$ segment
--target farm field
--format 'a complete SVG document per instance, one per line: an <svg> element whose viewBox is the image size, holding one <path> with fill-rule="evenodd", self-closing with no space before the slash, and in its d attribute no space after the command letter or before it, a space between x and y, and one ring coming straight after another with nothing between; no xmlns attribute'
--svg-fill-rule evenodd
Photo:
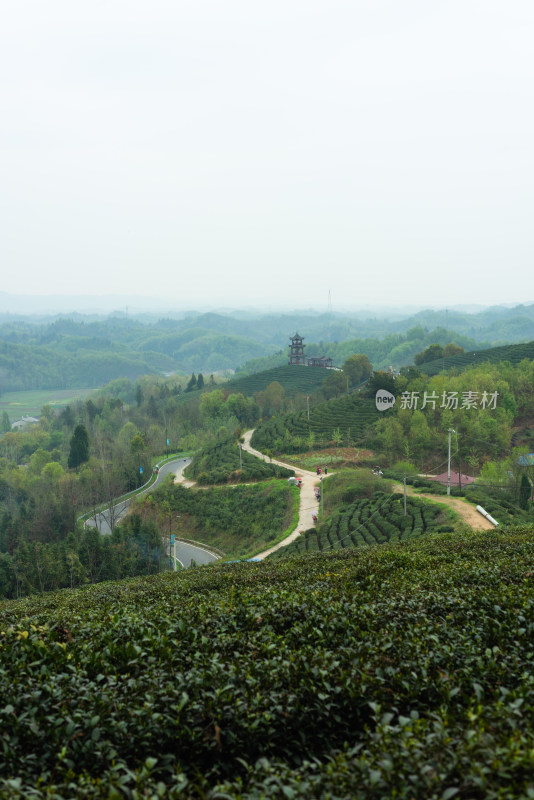
<svg viewBox="0 0 534 800"><path fill-rule="evenodd" d="M249 485L209 487L199 489L187 488L179 484L166 484L143 500L139 507L143 516L154 520L163 529L173 530L178 536L193 540L207 546L214 546L231 558L240 558L259 552L285 536L296 527L298 516L299 490L293 486L289 486L286 480L273 479Z"/></svg>
<svg viewBox="0 0 534 800"><path fill-rule="evenodd" d="M166 797L172 800L275 797L312 798L447 800L455 797L512 800L533 795L534 701L534 552L532 531L526 528L498 532L429 534L407 542L313 554L274 562L221 564L0 603L0 687L6 732L0 756L0 799Z"/></svg>
<svg viewBox="0 0 534 800"><path fill-rule="evenodd" d="M245 451L240 451L234 438L230 438L216 443L200 450L194 455L192 463L185 470L185 476L196 481L201 485L230 483L231 484L248 482L267 479L274 476L287 478L294 475L294 471L266 463Z"/></svg>
<svg viewBox="0 0 534 800"><path fill-rule="evenodd" d="M284 454L279 455L279 460L298 469L314 470L318 467L324 469L325 465L330 470L341 468L362 466L362 463L372 462L374 457L372 451L358 448L340 446L307 451L302 453Z"/></svg>
<svg viewBox="0 0 534 800"><path fill-rule="evenodd" d="M403 496L399 493L388 495L378 492L371 498L363 498L349 505L343 506L329 517L324 524L306 531L292 543L272 554L269 558L280 559L291 555L356 547L366 547L384 543L405 542L428 533L451 531L458 520L457 516L444 506L415 497L407 497L407 515L404 517Z"/></svg>
<svg viewBox="0 0 534 800"><path fill-rule="evenodd" d="M55 408L63 408L75 400L89 396L95 390L90 388L84 389L31 390L16 392L7 392L0 395L0 413L6 410L12 423L22 416L39 416L43 406L49 405Z"/></svg>

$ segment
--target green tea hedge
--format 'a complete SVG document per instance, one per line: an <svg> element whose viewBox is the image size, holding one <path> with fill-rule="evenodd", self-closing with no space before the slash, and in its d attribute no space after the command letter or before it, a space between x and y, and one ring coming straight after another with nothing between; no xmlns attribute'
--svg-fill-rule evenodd
<svg viewBox="0 0 534 800"><path fill-rule="evenodd" d="M4 603L0 606L0 797L47 798L259 798L264 797L323 798L513 798L533 796L534 704L534 537L529 527L507 532L428 535L413 542L307 556L274 563L217 565Z"/></svg>

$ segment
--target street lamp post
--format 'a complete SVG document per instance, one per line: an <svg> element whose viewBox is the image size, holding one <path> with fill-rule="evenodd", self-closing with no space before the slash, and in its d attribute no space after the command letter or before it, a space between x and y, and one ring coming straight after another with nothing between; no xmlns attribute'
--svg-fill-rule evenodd
<svg viewBox="0 0 534 800"><path fill-rule="evenodd" d="M448 431L448 458L447 481L447 495L450 495L451 475L451 434L457 432L453 429L449 428Z"/></svg>

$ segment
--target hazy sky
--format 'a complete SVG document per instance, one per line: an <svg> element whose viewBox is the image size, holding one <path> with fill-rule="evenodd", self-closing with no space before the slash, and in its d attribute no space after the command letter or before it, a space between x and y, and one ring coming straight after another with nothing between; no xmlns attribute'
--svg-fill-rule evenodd
<svg viewBox="0 0 534 800"><path fill-rule="evenodd" d="M433 304L534 302L534 2L530 0L228 0L90 0L6 0L0 19L0 290L11 293L163 295L179 307L263 305L326 306L330 289L333 309L366 304Z"/></svg>

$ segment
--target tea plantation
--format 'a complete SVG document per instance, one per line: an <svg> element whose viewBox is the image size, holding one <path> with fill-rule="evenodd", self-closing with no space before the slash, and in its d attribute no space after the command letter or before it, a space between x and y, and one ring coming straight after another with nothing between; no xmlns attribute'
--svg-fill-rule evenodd
<svg viewBox="0 0 534 800"><path fill-rule="evenodd" d="M245 451L240 453L236 439L230 438L198 450L191 463L185 470L185 476L197 481L201 485L228 483L241 483L278 477L287 478L294 475L294 470L265 462Z"/></svg>
<svg viewBox="0 0 534 800"><path fill-rule="evenodd" d="M276 417L259 425L252 438L252 445L261 451L268 449L278 452L290 453L306 449L308 436L312 433L316 441L325 445L330 443L337 434L345 441L353 444L362 440L365 434L379 417L374 400L354 393L349 395L334 399L310 409L310 416L308 421L307 412L302 412Z"/></svg>
<svg viewBox="0 0 534 800"><path fill-rule="evenodd" d="M303 366L299 367L286 365L229 381L224 384L225 388L232 392L240 392L246 396L252 396L257 392L265 390L270 383L279 382L284 388L286 395L291 396L298 393L310 393L320 389L328 373L323 368Z"/></svg>
<svg viewBox="0 0 534 800"><path fill-rule="evenodd" d="M497 363L506 361L512 364L519 364L523 359L534 360L534 342L500 346L482 350L472 351L423 363L417 368L429 376L435 375L443 371L453 368L460 372L472 366L486 362Z"/></svg>
<svg viewBox="0 0 534 800"><path fill-rule="evenodd" d="M283 558L289 555L351 547L365 546L414 539L427 532L444 532L453 530L449 511L436 504L412 497L407 498L407 514L404 516L403 495L398 493L387 495L377 491L371 499L361 499L347 506L342 506L340 511L333 514L318 529L310 528L291 544L273 553L269 558L276 559Z"/></svg>
<svg viewBox="0 0 534 800"><path fill-rule="evenodd" d="M412 541L291 558L276 562L218 565L1 603L0 608L0 689L1 693L0 798L294 798L442 800L453 798L505 799L534 797L534 536L530 528L480 534L429 534Z"/></svg>

